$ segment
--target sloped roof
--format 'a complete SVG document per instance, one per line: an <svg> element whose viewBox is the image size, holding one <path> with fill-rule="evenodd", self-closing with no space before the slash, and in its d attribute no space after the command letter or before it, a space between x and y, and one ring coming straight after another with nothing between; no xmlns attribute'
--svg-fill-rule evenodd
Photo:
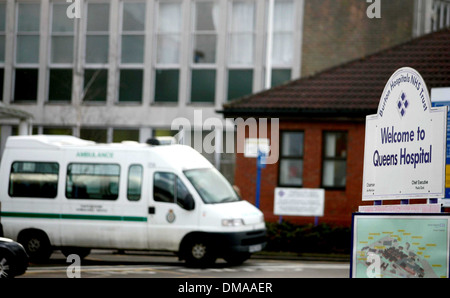
<svg viewBox="0 0 450 298"><path fill-rule="evenodd" d="M289 82L283 85L224 104L223 109L224 116L259 116L263 115L272 116L305 116L309 115L324 116L363 116L376 113L379 101L385 85L392 74L401 67L411 67L417 70L424 78L430 93L432 87L450 87L450 28L441 31L429 34L360 59L349 62L323 71L314 75Z"/></svg>

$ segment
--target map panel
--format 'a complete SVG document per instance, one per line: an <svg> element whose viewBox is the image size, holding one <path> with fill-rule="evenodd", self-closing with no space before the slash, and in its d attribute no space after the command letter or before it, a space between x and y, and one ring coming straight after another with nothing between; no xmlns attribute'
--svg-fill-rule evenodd
<svg viewBox="0 0 450 298"><path fill-rule="evenodd" d="M377 215L373 216L355 215L353 233L353 250L352 277L363 278L371 277L390 278L448 278L449 262L449 216L417 215L412 216L398 215Z"/></svg>

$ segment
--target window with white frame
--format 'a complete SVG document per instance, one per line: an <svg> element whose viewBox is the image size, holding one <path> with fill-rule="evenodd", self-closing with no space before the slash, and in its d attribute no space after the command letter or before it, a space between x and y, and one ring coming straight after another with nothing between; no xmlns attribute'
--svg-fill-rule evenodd
<svg viewBox="0 0 450 298"><path fill-rule="evenodd" d="M154 95L154 102L177 102L178 98L180 67L181 35L182 29L182 4L178 1L159 1L157 4L157 15L156 34L157 38L156 45L156 57Z"/></svg>
<svg viewBox="0 0 450 298"><path fill-rule="evenodd" d="M15 64L14 89L14 101L37 101L38 79L39 55L40 23L40 3L19 2L16 6L16 41Z"/></svg>
<svg viewBox="0 0 450 298"><path fill-rule="evenodd" d="M191 84L191 91L190 98L191 102L207 102L214 103L215 97L216 73L216 60L219 14L219 3L216 1L193 1L192 18L192 50L191 55L192 59Z"/></svg>
<svg viewBox="0 0 450 298"><path fill-rule="evenodd" d="M296 187L303 187L303 170L304 148L304 131L285 131L281 133L281 152L279 164L279 186Z"/></svg>
<svg viewBox="0 0 450 298"><path fill-rule="evenodd" d="M84 94L83 101L88 102L101 102L106 101L107 91L107 84L108 72L107 68L108 64L109 40L109 19L110 3L91 3L87 2L86 34L85 56L84 85Z"/></svg>
<svg viewBox="0 0 450 298"><path fill-rule="evenodd" d="M121 48L119 88L119 102L142 102L144 57L145 31L145 23L146 17L145 2L122 2L122 14L121 37Z"/></svg>
<svg viewBox="0 0 450 298"><path fill-rule="evenodd" d="M2 2L4 3L0 3L0 101L4 100L3 99L3 91L4 71L5 54L6 38L6 29L5 31L6 23L6 3Z"/></svg>
<svg viewBox="0 0 450 298"><path fill-rule="evenodd" d="M241 97L252 93L253 85L254 48L255 46L255 28L256 10L254 1L231 1L228 35L228 41L229 45L228 52L228 81L227 96L229 100Z"/></svg>
<svg viewBox="0 0 450 298"><path fill-rule="evenodd" d="M294 51L294 39L295 17L295 6L293 0L278 0L274 2L273 16L272 45L271 65L272 63L271 84L272 87L279 85L291 79L291 75L293 63Z"/></svg>
<svg viewBox="0 0 450 298"><path fill-rule="evenodd" d="M50 30L51 34L50 43L50 61L48 95L48 101L70 101L72 92L72 73L74 57L74 21L66 17L67 3L52 3L51 10L51 23Z"/></svg>
<svg viewBox="0 0 450 298"><path fill-rule="evenodd" d="M339 131L329 131L323 133L323 145L324 143L323 152L322 186L326 188L345 188L346 184L346 176L347 154L347 132Z"/></svg>

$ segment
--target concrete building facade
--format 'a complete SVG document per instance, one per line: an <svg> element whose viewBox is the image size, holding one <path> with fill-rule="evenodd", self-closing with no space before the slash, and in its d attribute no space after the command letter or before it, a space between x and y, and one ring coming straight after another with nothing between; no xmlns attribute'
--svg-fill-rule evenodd
<svg viewBox="0 0 450 298"><path fill-rule="evenodd" d="M202 139L209 133L202 125L195 124L194 117L199 110L203 120L210 118L223 119L216 111L225 103L307 75L401 42L437 27L435 18L439 6L439 24L448 24L448 1L417 0L381 1L381 19L369 19L366 14L367 2L358 0L345 1L325 0L275 0L271 9L271 1L249 0L75 0L67 2L60 0L0 0L0 100L7 106L31 114L32 133L45 134L69 134L101 142L128 140L144 141L153 136L175 134L171 129L174 119L184 119L191 123L193 129L203 130ZM233 181L234 154L206 153L204 154ZM20 133L16 119L0 119L2 149L8 136ZM223 132L216 132L216 146L223 146Z"/></svg>

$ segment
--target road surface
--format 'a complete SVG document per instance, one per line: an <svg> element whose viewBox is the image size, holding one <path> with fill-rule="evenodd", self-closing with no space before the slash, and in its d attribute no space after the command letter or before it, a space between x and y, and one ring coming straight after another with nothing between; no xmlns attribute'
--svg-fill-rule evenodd
<svg viewBox="0 0 450 298"><path fill-rule="evenodd" d="M184 262L178 260L176 256L169 254L155 254L136 252L117 253L113 251L107 251L95 250L79 264L74 260L68 260L60 252L54 252L49 262L45 264L31 264L26 273L18 278L65 278L70 277L93 278L345 278L349 277L349 263L343 262L319 262L305 261L294 259L280 259L253 257L240 266L230 266L220 258L213 267L204 269L190 268L185 266Z"/></svg>

